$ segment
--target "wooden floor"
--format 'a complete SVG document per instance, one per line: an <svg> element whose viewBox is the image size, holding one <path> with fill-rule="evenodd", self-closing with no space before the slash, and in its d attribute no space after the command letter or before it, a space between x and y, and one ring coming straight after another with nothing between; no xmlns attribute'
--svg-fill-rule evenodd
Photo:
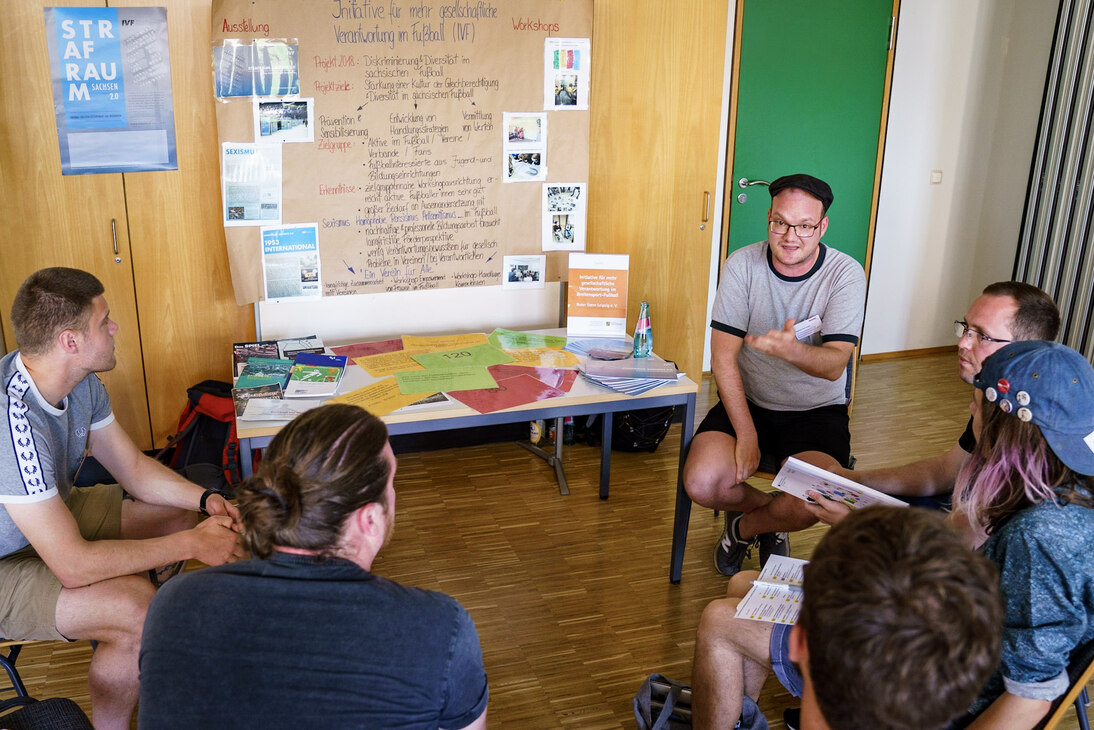
<svg viewBox="0 0 1094 730"><path fill-rule="evenodd" d="M479 632L490 682L489 725L496 728L634 728L631 699L644 677L654 671L685 681L690 680L696 623L706 602L725 593L725 581L712 567L712 547L723 527L708 509L693 509L681 585L669 585L668 572L680 426L675 427L655 454L613 453L611 498L603 502L597 497L598 450L584 446L567 447L564 459L572 496L561 497L548 465L512 443L400 456L397 480L397 520L393 541L374 566L376 572L403 583L445 591L460 600L473 616ZM900 462L949 449L967 422L970 389L957 378L953 353L861 365L852 417L852 445L860 469ZM71 696L89 710L85 673L91 653L88 642L29 644L18 664L33 696ZM759 703L775 728L782 728L781 712L794 701L771 679ZM807 559L824 528L819 526L791 536L792 555ZM705 382L698 412L704 414L712 399L711 386ZM1073 713L1063 727L1077 728Z"/></svg>

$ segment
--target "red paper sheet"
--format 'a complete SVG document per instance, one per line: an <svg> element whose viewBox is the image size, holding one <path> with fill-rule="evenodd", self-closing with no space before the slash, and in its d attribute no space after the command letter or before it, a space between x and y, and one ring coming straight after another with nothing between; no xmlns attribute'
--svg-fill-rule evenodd
<svg viewBox="0 0 1094 730"><path fill-rule="evenodd" d="M528 374L522 374L514 377L499 379L495 377L498 384L497 388L453 392L449 392L448 396L481 413L488 413L550 398L565 395L564 391L549 386Z"/></svg>
<svg viewBox="0 0 1094 730"><path fill-rule="evenodd" d="M533 367L508 364L498 364L487 368L496 381L521 375L528 375L542 382L548 386L568 393L578 374L577 370L562 368L555 368Z"/></svg>
<svg viewBox="0 0 1094 730"><path fill-rule="evenodd" d="M330 348L332 353L345 356L350 360L361 357L398 351L402 351L403 347L401 338L391 340L362 343L333 347Z"/></svg>

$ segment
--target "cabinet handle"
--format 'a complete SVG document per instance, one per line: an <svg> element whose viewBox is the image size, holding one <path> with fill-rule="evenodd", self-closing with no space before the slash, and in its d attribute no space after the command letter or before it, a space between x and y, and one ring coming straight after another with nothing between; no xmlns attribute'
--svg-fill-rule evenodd
<svg viewBox="0 0 1094 730"><path fill-rule="evenodd" d="M116 231L116 219L111 219L111 225L114 259L115 264L120 264L122 260L118 253L118 245Z"/></svg>
<svg viewBox="0 0 1094 730"><path fill-rule="evenodd" d="M710 200L710 195L709 191L704 191L704 201L703 212L701 222L709 222Z"/></svg>

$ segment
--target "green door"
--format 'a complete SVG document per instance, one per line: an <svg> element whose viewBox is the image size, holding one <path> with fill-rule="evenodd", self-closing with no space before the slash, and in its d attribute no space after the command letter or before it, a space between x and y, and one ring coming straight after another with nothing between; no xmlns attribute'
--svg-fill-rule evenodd
<svg viewBox="0 0 1094 730"><path fill-rule="evenodd" d="M731 180L726 185L729 210L729 252L766 237L766 214L771 200L763 184L741 187L740 180L768 182L781 175L804 172L829 182L835 194L825 243L866 263L872 204L893 0L749 0L742 2L740 61L736 129Z"/></svg>

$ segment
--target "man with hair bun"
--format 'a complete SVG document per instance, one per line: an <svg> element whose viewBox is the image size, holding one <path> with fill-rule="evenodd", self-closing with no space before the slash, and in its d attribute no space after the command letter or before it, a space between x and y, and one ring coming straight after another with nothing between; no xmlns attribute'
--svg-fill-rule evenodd
<svg viewBox="0 0 1094 730"><path fill-rule="evenodd" d="M150 607L141 652L140 727L158 728L231 727L293 728L308 727L394 727L485 728L488 688L478 636L470 616L454 599L441 593L403 586L369 572L373 561L390 539L394 522L396 461L383 422L363 409L345 404L329 404L300 415L274 437L256 474L238 488L244 542L253 559L182 575L163 587Z"/></svg>

